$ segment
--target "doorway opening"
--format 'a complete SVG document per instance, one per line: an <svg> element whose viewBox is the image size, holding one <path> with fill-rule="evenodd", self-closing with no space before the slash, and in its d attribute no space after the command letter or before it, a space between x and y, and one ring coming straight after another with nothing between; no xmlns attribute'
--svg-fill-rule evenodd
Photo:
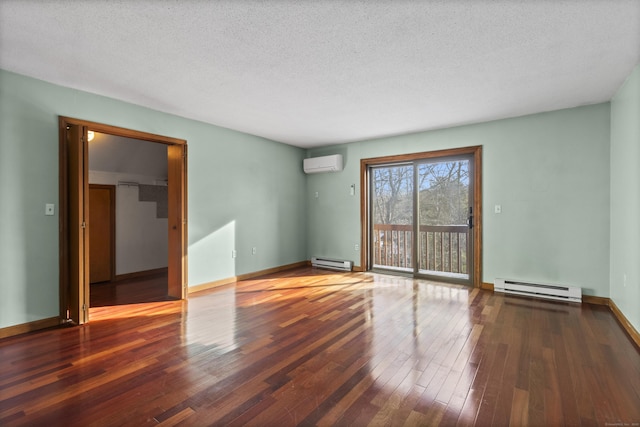
<svg viewBox="0 0 640 427"><path fill-rule="evenodd" d="M88 135L89 145L89 198L90 224L89 236L90 256L90 308L161 301L176 299L167 296L168 230L168 195L167 186L168 174L167 145L112 135L90 130Z"/></svg>
<svg viewBox="0 0 640 427"><path fill-rule="evenodd" d="M59 117L60 137L60 312L61 318L72 323L80 324L88 322L91 297L91 283L118 283L118 279L125 279L120 285L144 279L135 271L130 274L117 274L115 227L117 223L115 216L116 187L149 186L145 194L165 193L160 215L166 218L159 229L148 229L152 225L144 224L145 219L138 218L138 223L121 222L121 228L130 242L137 243L145 230L161 236L166 241L164 250L159 251L165 262L158 261L158 253L150 264L148 253L132 262L132 256L126 256L121 263L125 273L127 269L141 270L146 279L152 279L156 288L161 282L163 295L152 299L184 299L186 295L187 274L186 267L186 152L187 146L185 140L157 135L65 117ZM125 141L135 150L143 150L143 145L159 148L166 164L166 180L161 176L157 177L159 182L136 182L131 175L89 171L90 133L93 138L97 135ZM136 215L136 203L126 202L122 205L129 209L125 216ZM96 239L104 239L101 245L102 253L96 246ZM155 265L164 264L159 268L143 268ZM128 247L130 253L135 253L136 248ZM159 252L154 247L149 253ZM98 161L93 157L94 167ZM148 248L155 246L152 241Z"/></svg>
<svg viewBox="0 0 640 427"><path fill-rule="evenodd" d="M362 225L363 248L361 264L365 270L379 270L385 272L409 274L413 276L479 287L481 286L481 146L448 150L366 159L361 160Z"/></svg>

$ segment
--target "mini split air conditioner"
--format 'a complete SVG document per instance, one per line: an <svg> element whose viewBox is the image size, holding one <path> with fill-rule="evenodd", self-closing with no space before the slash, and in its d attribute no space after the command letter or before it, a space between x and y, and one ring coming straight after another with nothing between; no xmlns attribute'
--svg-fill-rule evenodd
<svg viewBox="0 0 640 427"><path fill-rule="evenodd" d="M303 168L305 173L310 174L314 173L333 172L338 172L343 170L343 162L342 155L338 154L332 155L319 157L309 158L303 160Z"/></svg>

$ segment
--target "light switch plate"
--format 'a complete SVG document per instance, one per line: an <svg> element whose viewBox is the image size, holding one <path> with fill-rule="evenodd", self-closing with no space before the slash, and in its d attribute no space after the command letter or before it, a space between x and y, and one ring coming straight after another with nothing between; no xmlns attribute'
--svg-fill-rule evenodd
<svg viewBox="0 0 640 427"><path fill-rule="evenodd" d="M53 216L55 213L55 205L53 204L46 204L45 207L45 215L48 216Z"/></svg>

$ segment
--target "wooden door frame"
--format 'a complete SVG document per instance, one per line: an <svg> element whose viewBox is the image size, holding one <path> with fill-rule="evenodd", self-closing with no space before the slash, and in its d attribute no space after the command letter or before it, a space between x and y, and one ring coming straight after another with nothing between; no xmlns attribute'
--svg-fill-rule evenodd
<svg viewBox="0 0 640 427"><path fill-rule="evenodd" d="M187 140L164 136L59 115L59 248L60 254L59 261L60 317L63 322L68 321L67 311L69 307L71 292L77 292L86 299L85 291L88 287L88 274L79 289L69 290L70 275L79 273L71 271L71 250L73 243L69 237L69 222L71 209L79 209L70 206L69 188L70 168L67 159L68 148L67 133L68 125L82 126L86 135L86 129L117 136L168 145L169 205L168 233L169 237L169 272L168 295L182 299L186 299L187 274ZM88 176L76 177L88 186ZM77 263L82 266L88 264L87 259L79 259Z"/></svg>
<svg viewBox="0 0 640 427"><path fill-rule="evenodd" d="M369 230L370 226L369 220L370 212L369 200L370 196L370 180L369 171L371 166L413 161L443 157L452 157L464 155L472 155L474 163L474 184L472 190L474 194L473 212L473 226L472 230L473 240L472 255L473 259L472 284L474 288L481 288L482 284L482 146L471 146L458 148L373 158L361 159L360 177L361 193L360 205L361 215L361 253L360 266L363 271L369 271L372 266Z"/></svg>
<svg viewBox="0 0 640 427"><path fill-rule="evenodd" d="M89 183L89 192L93 189L97 189L108 190L110 194L109 216L110 226L110 267L109 265L110 273L110 281L115 280L115 266L116 246L115 242L116 234L116 220L115 216L116 202L116 185L94 184Z"/></svg>

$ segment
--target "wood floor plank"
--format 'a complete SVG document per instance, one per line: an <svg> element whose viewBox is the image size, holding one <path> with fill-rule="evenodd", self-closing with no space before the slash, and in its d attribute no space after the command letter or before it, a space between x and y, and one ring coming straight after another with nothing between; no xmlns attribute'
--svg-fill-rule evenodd
<svg viewBox="0 0 640 427"><path fill-rule="evenodd" d="M478 410L475 422L479 425L490 425L494 417L496 406L499 405L498 399L500 387L503 379L505 362L506 362L508 348L506 344L498 344L494 359L489 374L489 380L486 385L482 397L482 402Z"/></svg>
<svg viewBox="0 0 640 427"><path fill-rule="evenodd" d="M572 426L576 426L580 425L580 419L577 405L575 389L573 383L568 359L566 353L565 342L561 333L553 337L553 349L555 358L554 360L557 367L556 375L560 396L560 404L562 411L565 425Z"/></svg>
<svg viewBox="0 0 640 427"><path fill-rule="evenodd" d="M543 349L543 363L544 367L543 378L545 378L544 403L544 409L545 419L544 424L547 424L561 420L564 425L564 416L562 408L562 400L558 378L559 378L559 374L557 371L557 366L555 362L555 353L551 348Z"/></svg>
<svg viewBox="0 0 640 427"><path fill-rule="evenodd" d="M93 296L88 325L42 331L0 340L0 426L56 425L174 425L178 426L227 425L373 426L597 425L640 421L640 354L607 307L552 302L501 295L484 290L374 273L344 273L304 268L254 278L192 294L188 302L167 300L157 293L162 276L134 279L102 285Z"/></svg>
<svg viewBox="0 0 640 427"><path fill-rule="evenodd" d="M515 427L522 426L524 427L530 425L529 420L529 391L517 388L513 392L512 408L510 421L509 425Z"/></svg>

